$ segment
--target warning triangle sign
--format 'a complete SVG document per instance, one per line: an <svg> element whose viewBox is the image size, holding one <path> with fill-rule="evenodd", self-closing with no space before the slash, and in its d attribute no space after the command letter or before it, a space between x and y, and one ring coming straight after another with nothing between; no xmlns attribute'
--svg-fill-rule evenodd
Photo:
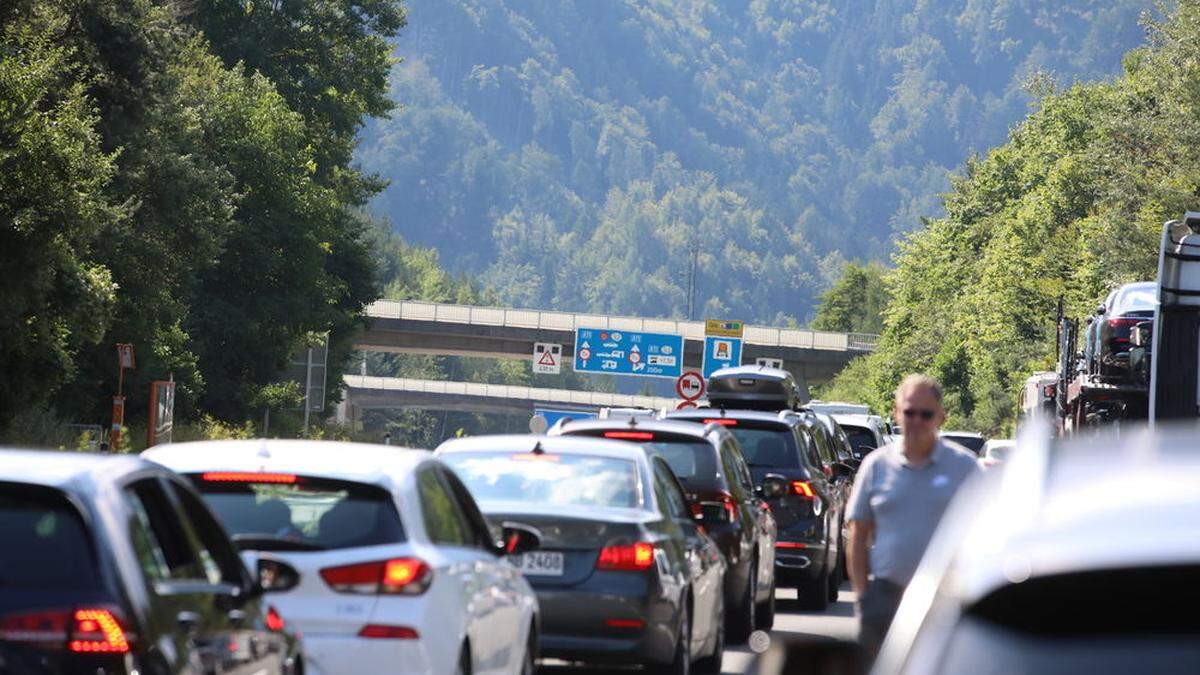
<svg viewBox="0 0 1200 675"><path fill-rule="evenodd" d="M554 367L556 364L554 357L550 350L546 350L548 351L544 351L538 361L538 365Z"/></svg>

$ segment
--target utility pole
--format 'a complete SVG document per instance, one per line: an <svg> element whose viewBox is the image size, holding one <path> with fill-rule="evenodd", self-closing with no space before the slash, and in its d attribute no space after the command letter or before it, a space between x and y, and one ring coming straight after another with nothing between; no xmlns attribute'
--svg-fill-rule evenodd
<svg viewBox="0 0 1200 675"><path fill-rule="evenodd" d="M687 305L687 314L688 320L695 320L695 295L697 276L699 245L698 239L695 227L691 228L692 236L689 245L689 253L691 258L688 276Z"/></svg>

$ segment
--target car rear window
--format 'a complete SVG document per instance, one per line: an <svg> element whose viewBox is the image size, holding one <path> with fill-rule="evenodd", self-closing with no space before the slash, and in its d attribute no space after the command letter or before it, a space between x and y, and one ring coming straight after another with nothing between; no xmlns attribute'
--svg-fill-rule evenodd
<svg viewBox="0 0 1200 675"><path fill-rule="evenodd" d="M1133 312L1154 312L1157 300L1157 287L1153 284L1128 286L1119 292L1114 302L1114 306L1110 312L1114 317Z"/></svg>
<svg viewBox="0 0 1200 675"><path fill-rule="evenodd" d="M84 522L75 507L57 490L27 489L22 486L0 484L0 539L6 551L0 557L0 588L33 590L92 589L99 583L95 556Z"/></svg>
<svg viewBox="0 0 1200 675"><path fill-rule="evenodd" d="M664 458L676 476L682 480L714 478L717 473L716 451L710 443L684 440L647 441L643 446Z"/></svg>
<svg viewBox="0 0 1200 675"><path fill-rule="evenodd" d="M274 550L316 550L339 549L405 542L404 531L393 499L387 491L375 485L284 474L247 474L214 472L190 476L206 503L240 546L247 548Z"/></svg>
<svg viewBox="0 0 1200 675"><path fill-rule="evenodd" d="M865 451L869 449L877 449L878 442L874 434L868 428L843 424L842 428L846 434L856 455L860 455Z"/></svg>
<svg viewBox="0 0 1200 675"><path fill-rule="evenodd" d="M448 453L440 458L453 469L485 511L502 504L531 504L543 507L567 506L641 508L643 501L637 466L633 461L617 458L574 454L491 452L473 453Z"/></svg>
<svg viewBox="0 0 1200 675"><path fill-rule="evenodd" d="M772 468L787 469L800 468L800 460L794 435L788 427L758 428L737 424L739 425L727 427L738 442L748 466L752 468Z"/></svg>
<svg viewBox="0 0 1200 675"><path fill-rule="evenodd" d="M952 434L943 434L941 438L958 444L977 455L979 454L987 439L973 436L963 436Z"/></svg>

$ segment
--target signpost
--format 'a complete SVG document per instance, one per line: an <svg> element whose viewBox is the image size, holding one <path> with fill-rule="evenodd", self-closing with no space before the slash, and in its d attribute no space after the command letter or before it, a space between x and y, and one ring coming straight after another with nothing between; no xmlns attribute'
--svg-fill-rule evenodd
<svg viewBox="0 0 1200 675"><path fill-rule="evenodd" d="M763 367L777 369L783 369L783 360L781 359L769 357L758 357L756 360L756 365Z"/></svg>
<svg viewBox="0 0 1200 675"><path fill-rule="evenodd" d="M685 401L696 401L704 395L705 391L705 379L697 371L689 371L684 373L677 379L675 389L679 397Z"/></svg>
<svg viewBox="0 0 1200 675"><path fill-rule="evenodd" d="M740 321L707 320L705 324L706 328L702 374L704 378L708 378L714 372L722 368L741 365L742 340L744 324Z"/></svg>
<svg viewBox="0 0 1200 675"><path fill-rule="evenodd" d="M587 328L576 329L574 368L576 372L600 373L639 376L677 378L682 374L684 341L682 336L676 335Z"/></svg>
<svg viewBox="0 0 1200 675"><path fill-rule="evenodd" d="M562 345L555 343L547 343L537 342L534 347L532 366L533 374L560 374L562 359Z"/></svg>
<svg viewBox="0 0 1200 675"><path fill-rule="evenodd" d="M132 344L126 343L117 343L119 375L117 395L113 397L112 410L112 420L110 436L110 448L114 451L118 451L121 435L124 428L123 422L125 398L123 394L123 385L124 369L135 369L134 349Z"/></svg>
<svg viewBox="0 0 1200 675"><path fill-rule="evenodd" d="M173 429L173 414L175 395L175 385L174 380L168 381L155 381L151 383L151 388L148 426L147 427L147 448L160 443L170 443Z"/></svg>

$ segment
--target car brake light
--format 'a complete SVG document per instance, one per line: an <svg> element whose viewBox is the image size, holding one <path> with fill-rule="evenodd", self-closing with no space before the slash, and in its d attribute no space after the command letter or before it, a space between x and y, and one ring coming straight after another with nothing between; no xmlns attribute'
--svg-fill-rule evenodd
<svg viewBox="0 0 1200 675"><path fill-rule="evenodd" d="M399 558L383 561L377 561L320 569L320 576L334 591L344 593L402 595L419 595L428 588L432 580L432 571L424 561L414 558Z"/></svg>
<svg viewBox="0 0 1200 675"><path fill-rule="evenodd" d="M812 500L815 496L810 481L792 481L791 486L793 494Z"/></svg>
<svg viewBox="0 0 1200 675"><path fill-rule="evenodd" d="M123 654L130 651L129 642L119 621L111 611L101 608L81 608L74 611L72 635L68 647L71 652Z"/></svg>
<svg viewBox="0 0 1200 675"><path fill-rule="evenodd" d="M702 423L708 424L710 423L725 426L738 426L738 421L733 419L723 418L715 418L713 419L704 419Z"/></svg>
<svg viewBox="0 0 1200 675"><path fill-rule="evenodd" d="M381 639L418 639L419 635L415 629L404 626L397 626L377 624L368 624L361 629L358 634L359 637Z"/></svg>
<svg viewBox="0 0 1200 675"><path fill-rule="evenodd" d="M628 440L653 440L654 434L650 432L632 431L608 431L603 434L605 438Z"/></svg>
<svg viewBox="0 0 1200 675"><path fill-rule="evenodd" d="M776 548L787 549L802 549L806 548L806 544L798 542L776 541Z"/></svg>
<svg viewBox="0 0 1200 675"><path fill-rule="evenodd" d="M652 566L654 558L654 545L646 542L639 542L634 544L604 547L601 551L596 564L596 569L614 571L642 571L648 569Z"/></svg>
<svg viewBox="0 0 1200 675"><path fill-rule="evenodd" d="M727 493L722 493L721 496L722 504L725 510L727 519L730 523L736 522L738 519L738 511L736 503L731 494Z"/></svg>
<svg viewBox="0 0 1200 675"><path fill-rule="evenodd" d="M266 627L273 632L282 632L286 626L285 622L274 606L268 606L265 621Z"/></svg>
<svg viewBox="0 0 1200 675"><path fill-rule="evenodd" d="M297 482L297 476L293 474L277 473L231 472L204 472L201 477L205 482L258 483L285 484L293 484Z"/></svg>
<svg viewBox="0 0 1200 675"><path fill-rule="evenodd" d="M124 654L130 652L130 640L115 613L107 608L86 607L73 610L49 610L12 614L0 618L0 641L35 644L48 648L61 649L65 647L73 652L86 653Z"/></svg>
<svg viewBox="0 0 1200 675"><path fill-rule="evenodd" d="M1147 320L1142 318L1112 318L1105 321L1109 327L1115 329L1131 329L1139 323ZM1122 343L1129 343L1131 339L1127 336L1114 336L1111 342Z"/></svg>
<svg viewBox="0 0 1200 675"><path fill-rule="evenodd" d="M645 624L644 621L636 619L606 619L604 622L606 626L617 628L624 628L639 629L643 628Z"/></svg>

